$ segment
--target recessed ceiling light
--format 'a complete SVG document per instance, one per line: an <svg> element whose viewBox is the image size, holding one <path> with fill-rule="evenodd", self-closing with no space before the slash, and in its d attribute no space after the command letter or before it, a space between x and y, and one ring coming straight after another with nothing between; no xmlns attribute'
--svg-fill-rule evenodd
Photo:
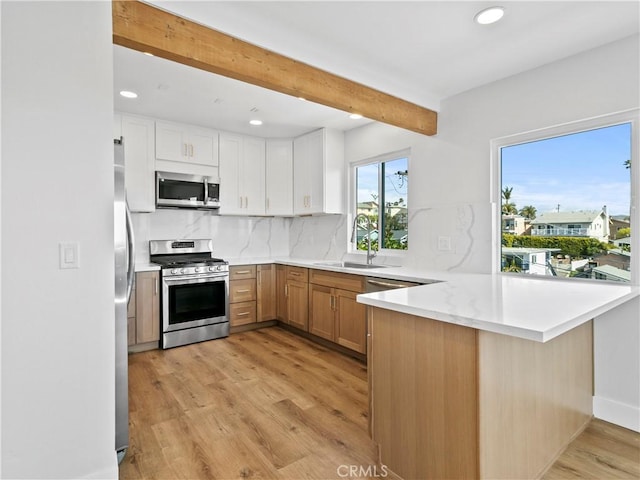
<svg viewBox="0 0 640 480"><path fill-rule="evenodd" d="M263 123L262 121L257 119L252 119L254 120L250 120L249 122L251 125L258 126L262 125Z"/></svg>
<svg viewBox="0 0 640 480"><path fill-rule="evenodd" d="M121 96L122 96L126 98L131 98L131 99L139 97L138 96L138 94L134 92L124 90L119 92Z"/></svg>
<svg viewBox="0 0 640 480"><path fill-rule="evenodd" d="M475 15L474 19L477 23L482 25L486 25L494 23L498 21L503 17L504 13L504 7L495 6L484 9Z"/></svg>
<svg viewBox="0 0 640 480"><path fill-rule="evenodd" d="M350 113L349 118L350 118L354 120L362 119L364 117L360 114L355 113L351 114Z"/></svg>

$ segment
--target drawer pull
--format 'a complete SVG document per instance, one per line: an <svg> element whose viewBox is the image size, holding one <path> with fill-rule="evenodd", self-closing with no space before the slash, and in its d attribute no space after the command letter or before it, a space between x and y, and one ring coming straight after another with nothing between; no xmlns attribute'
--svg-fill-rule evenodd
<svg viewBox="0 0 640 480"><path fill-rule="evenodd" d="M290 272L291 275L296 276L301 276L301 273L297 272Z"/></svg>
<svg viewBox="0 0 640 480"><path fill-rule="evenodd" d="M236 290L236 293L248 293L251 291L248 289L244 289L240 290Z"/></svg>
<svg viewBox="0 0 640 480"><path fill-rule="evenodd" d="M238 316L246 316L250 314L250 312L241 312L236 314Z"/></svg>
<svg viewBox="0 0 640 480"><path fill-rule="evenodd" d="M236 275L243 274L248 274L252 272L249 270L242 270L240 271L236 271L235 273Z"/></svg>

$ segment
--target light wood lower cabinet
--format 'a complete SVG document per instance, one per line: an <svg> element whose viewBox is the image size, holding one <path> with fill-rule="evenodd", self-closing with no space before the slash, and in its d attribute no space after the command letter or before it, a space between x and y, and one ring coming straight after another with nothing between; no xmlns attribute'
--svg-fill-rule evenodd
<svg viewBox="0 0 640 480"><path fill-rule="evenodd" d="M287 299L287 320L289 324L304 331L308 331L308 283L304 282L288 280L286 291Z"/></svg>
<svg viewBox="0 0 640 480"><path fill-rule="evenodd" d="M272 263L262 265L243 265L230 267L229 297L230 307L229 315L231 328L250 324L275 320L277 316L277 309L276 266Z"/></svg>
<svg viewBox="0 0 640 480"><path fill-rule="evenodd" d="M131 349L137 351L149 348L157 348L160 337L160 321L159 280L160 282L159 272L155 271L136 273L135 286L130 299L128 307L128 344Z"/></svg>
<svg viewBox="0 0 640 480"><path fill-rule="evenodd" d="M276 294L276 266L273 264L257 265L257 322L267 321L276 319L276 305L277 301Z"/></svg>
<svg viewBox="0 0 640 480"><path fill-rule="evenodd" d="M287 313L286 278L287 273L286 270L287 267L283 265L278 264L275 266L276 274L276 319L286 323L288 317Z"/></svg>
<svg viewBox="0 0 640 480"><path fill-rule="evenodd" d="M309 269L305 268L292 266L276 265L276 318L282 322L290 325L307 332L308 328L309 291L308 284Z"/></svg>
<svg viewBox="0 0 640 480"><path fill-rule="evenodd" d="M229 309L230 325L232 327L255 323L257 310L256 302L257 298L256 273L256 265L241 265L230 267L229 276L229 301L230 305Z"/></svg>
<svg viewBox="0 0 640 480"><path fill-rule="evenodd" d="M364 278L360 276L320 270L311 270L309 289L309 332L362 354L366 353L366 333L367 327L365 306L357 303L356 296L364 291Z"/></svg>

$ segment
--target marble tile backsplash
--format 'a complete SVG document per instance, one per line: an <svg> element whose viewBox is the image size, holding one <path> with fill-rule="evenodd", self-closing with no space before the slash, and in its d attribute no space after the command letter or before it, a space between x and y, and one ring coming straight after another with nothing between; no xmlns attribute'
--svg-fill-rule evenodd
<svg viewBox="0 0 640 480"><path fill-rule="evenodd" d="M348 252L348 242L351 231L347 215L328 215L290 218L268 217L232 217L220 216L204 211L166 209L147 214L132 214L136 239L136 261L142 263L149 261L148 240L184 238L212 238L214 243L214 255L224 258L245 258L286 257L317 260L348 260L363 261L362 256ZM462 203L419 207L410 211L409 224L409 251L394 253L387 257L379 254L374 263L411 266L442 271L490 273L494 260L492 256L494 220L497 216L495 205L489 203L467 204ZM447 239L451 249L443 250L440 243L442 236Z"/></svg>
<svg viewBox="0 0 640 480"><path fill-rule="evenodd" d="M292 219L268 217L245 217L219 216L207 211L162 209L152 213L132 213L134 228L136 251L136 261L141 263L149 261L148 240L203 238L212 238L214 247L214 256L225 258L252 257L276 257L289 255L289 226Z"/></svg>

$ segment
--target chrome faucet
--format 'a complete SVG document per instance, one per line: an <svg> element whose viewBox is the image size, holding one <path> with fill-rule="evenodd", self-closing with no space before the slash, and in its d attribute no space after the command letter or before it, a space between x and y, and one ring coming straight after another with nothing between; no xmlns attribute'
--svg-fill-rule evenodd
<svg viewBox="0 0 640 480"><path fill-rule="evenodd" d="M371 250L371 240L372 226L371 219L365 213L361 213L356 215L354 219L351 239L351 243L357 242L356 238L357 224L358 218L362 217L366 219L367 223L367 258L366 262L368 265L372 264L372 259L376 256L376 252Z"/></svg>

